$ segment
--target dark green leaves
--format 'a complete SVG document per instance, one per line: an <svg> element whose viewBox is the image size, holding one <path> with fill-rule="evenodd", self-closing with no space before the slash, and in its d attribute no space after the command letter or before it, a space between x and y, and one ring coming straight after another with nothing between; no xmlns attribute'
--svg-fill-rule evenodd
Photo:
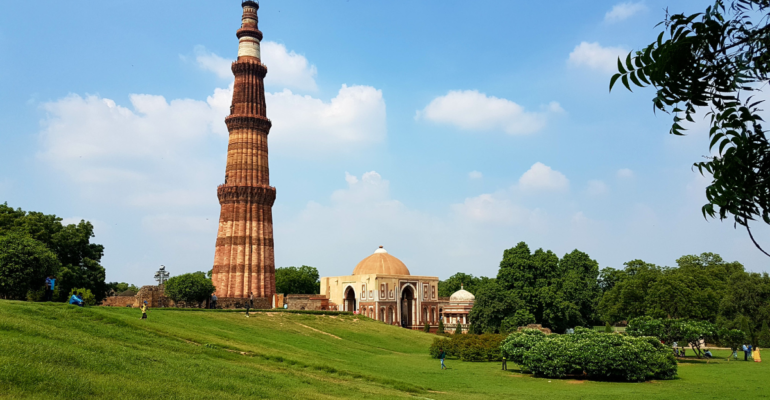
<svg viewBox="0 0 770 400"><path fill-rule="evenodd" d="M736 224L748 227L750 222L759 219L770 225L770 145L759 114L760 103L745 95L762 87L770 80L770 23L770 3L766 0L733 0L728 15L723 0L717 0L715 6L707 8L705 13L670 15L662 24L667 28L660 32L655 41L641 51L629 53L623 62L618 58L618 72L610 78L610 92L619 79L630 92L633 86L639 87L652 86L657 90L653 100L653 109L673 114L673 122L669 133L682 136L686 130L681 121L695 122L693 116L702 109L708 109L706 115L711 117L709 151L717 151L704 161L693 164L701 174L709 174L714 179L706 191L708 204L701 209L705 217L733 218Z"/></svg>

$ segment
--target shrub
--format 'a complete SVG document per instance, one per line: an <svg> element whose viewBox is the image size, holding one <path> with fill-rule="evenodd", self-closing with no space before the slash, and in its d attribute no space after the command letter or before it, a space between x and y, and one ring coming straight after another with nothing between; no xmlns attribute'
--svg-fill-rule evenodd
<svg viewBox="0 0 770 400"><path fill-rule="evenodd" d="M453 333L460 335L458 334L462 334L462 327L460 323L459 322L456 326L455 332Z"/></svg>
<svg viewBox="0 0 770 400"><path fill-rule="evenodd" d="M93 293L89 289L79 288L72 288L67 298L67 303L73 294L81 293L85 305L92 306L96 305L96 299Z"/></svg>
<svg viewBox="0 0 770 400"><path fill-rule="evenodd" d="M613 333L613 329L609 322L608 321L605 325L605 330L604 328L605 333Z"/></svg>
<svg viewBox="0 0 770 400"><path fill-rule="evenodd" d="M439 321L437 330L436 334L443 334L445 333L445 329L442 318L440 318Z"/></svg>
<svg viewBox="0 0 770 400"><path fill-rule="evenodd" d="M522 331L511 333L501 344L502 356L516 364L523 365L523 360L524 354L537 344L546 339L546 334L539 330L535 329L523 329Z"/></svg>
<svg viewBox="0 0 770 400"><path fill-rule="evenodd" d="M537 376L552 378L559 378L569 375L582 374L590 378L633 381L643 381L647 379L670 379L676 376L677 370L676 361L670 349L653 337L631 337L623 335L600 333L582 328L575 328L575 334L542 336L532 333L528 339L521 333L503 345L505 354L511 354L512 361L516 357L523 359L522 366ZM526 343L532 347L527 350L522 350L524 345L515 346L519 343Z"/></svg>
<svg viewBox="0 0 770 400"><path fill-rule="evenodd" d="M458 358L464 361L497 361L501 360L500 344L504 338L504 335L494 334L483 334L481 335L469 334L463 335L453 335L449 338L435 338L429 349L431 357L437 358L442 347L447 354L447 357Z"/></svg>
<svg viewBox="0 0 770 400"><path fill-rule="evenodd" d="M431 332L430 331L430 326L427 321L424 324L423 331L427 333Z"/></svg>
<svg viewBox="0 0 770 400"><path fill-rule="evenodd" d="M714 325L708 321L704 321L681 319L655 319L648 317L639 317L631 320L625 332L632 336L650 336L658 338L668 344L675 342L684 342L690 345L699 357L701 356L701 339L709 340L716 336L716 329Z"/></svg>

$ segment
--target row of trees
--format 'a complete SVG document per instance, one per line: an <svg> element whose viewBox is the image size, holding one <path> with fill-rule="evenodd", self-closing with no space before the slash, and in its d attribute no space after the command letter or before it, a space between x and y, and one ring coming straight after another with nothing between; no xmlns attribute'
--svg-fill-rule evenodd
<svg viewBox="0 0 770 400"><path fill-rule="evenodd" d="M507 333L529 323L538 323L557 332L564 332L567 328L618 323L641 317L703 321L713 324L717 330L740 330L746 333L747 340L757 345L770 320L770 277L766 274L748 273L739 262L726 262L719 255L711 253L684 256L676 260L677 267L662 267L639 260L628 261L623 269L604 268L600 271L597 262L581 251L575 250L559 259L553 252L541 249L531 252L526 244L522 242L505 251L496 278L479 278L461 272L439 283L439 295L448 296L464 283L466 289L476 296L476 302L470 314L471 331L475 333Z"/></svg>
<svg viewBox="0 0 770 400"><path fill-rule="evenodd" d="M5 203L0 205L0 298L11 299L41 298L46 276L52 275L56 278L57 286L54 295L56 300L63 301L74 288L89 289L99 303L105 296L108 290L105 280L105 270L100 264L104 251L104 246L89 242L94 235L94 228L90 222L82 220L77 224L63 225L59 217L38 212L26 212L19 208L14 209Z"/></svg>
<svg viewBox="0 0 770 400"><path fill-rule="evenodd" d="M461 281L467 290L476 296L475 304L470 314L472 333L483 333L507 332L530 323L539 323L561 332L573 326L588 326L596 320L596 305L601 293L598 281L599 271L598 263L583 252L576 250L560 258L550 250L537 249L533 254L526 243L522 242L505 251L496 278L476 277L462 273L457 274L439 283L439 295L448 296L458 288Z"/></svg>

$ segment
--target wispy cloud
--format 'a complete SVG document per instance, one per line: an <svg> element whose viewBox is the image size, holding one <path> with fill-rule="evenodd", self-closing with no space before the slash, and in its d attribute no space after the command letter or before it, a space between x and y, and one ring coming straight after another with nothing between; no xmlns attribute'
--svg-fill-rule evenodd
<svg viewBox="0 0 770 400"><path fill-rule="evenodd" d="M646 6L641 2L626 2L617 4L609 11L605 15L605 21L610 23L619 22L625 20L638 13L646 10Z"/></svg>

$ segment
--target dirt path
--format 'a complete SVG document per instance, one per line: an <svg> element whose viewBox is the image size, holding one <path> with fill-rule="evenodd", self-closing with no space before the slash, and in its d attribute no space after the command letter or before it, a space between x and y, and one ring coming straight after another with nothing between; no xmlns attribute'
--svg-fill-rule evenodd
<svg viewBox="0 0 770 400"><path fill-rule="evenodd" d="M335 335L319 330L305 325L300 323L297 323L297 324L306 328L314 331L320 333L333 337L339 340L341 340L343 339Z"/></svg>

